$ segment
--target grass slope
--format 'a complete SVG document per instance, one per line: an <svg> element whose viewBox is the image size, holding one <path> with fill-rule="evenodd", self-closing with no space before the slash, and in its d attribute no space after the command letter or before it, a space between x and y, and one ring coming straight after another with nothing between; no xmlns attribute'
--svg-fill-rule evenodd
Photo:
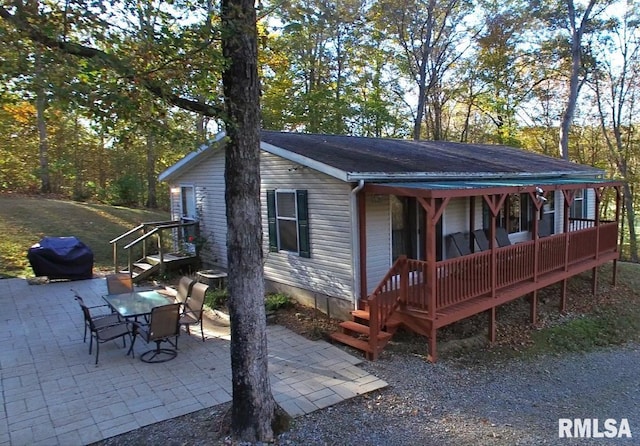
<svg viewBox="0 0 640 446"><path fill-rule="evenodd" d="M112 251L110 240L143 222L166 220L170 218L168 212L154 211L68 201L35 197L0 195L0 277L27 277L34 276L26 256L29 248L45 236L75 236L91 248L94 254L94 265L96 270L109 270L113 268Z"/></svg>

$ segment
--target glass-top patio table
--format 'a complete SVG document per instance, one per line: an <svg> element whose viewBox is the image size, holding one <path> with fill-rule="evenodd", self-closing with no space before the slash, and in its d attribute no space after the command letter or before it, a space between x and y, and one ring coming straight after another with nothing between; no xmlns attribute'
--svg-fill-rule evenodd
<svg viewBox="0 0 640 446"><path fill-rule="evenodd" d="M167 305L175 302L166 296L155 291L143 291L120 294L105 295L103 298L112 309L125 318L136 318L140 316L148 316L154 307Z"/></svg>

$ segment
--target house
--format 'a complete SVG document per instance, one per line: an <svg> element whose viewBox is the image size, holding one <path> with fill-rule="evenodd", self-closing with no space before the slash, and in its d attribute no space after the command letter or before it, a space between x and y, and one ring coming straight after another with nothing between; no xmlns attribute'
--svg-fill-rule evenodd
<svg viewBox="0 0 640 446"><path fill-rule="evenodd" d="M495 338L495 310L498 305L531 293L531 319L535 322L538 289L561 282L560 309L565 310L567 278L592 269L595 293L598 266L610 261L618 259L617 237L622 183L605 179L601 170L505 146L263 131L261 135L261 190L265 261L264 272L267 289L284 292L337 317L354 319L343 324L344 333L334 333L334 338L362 350L374 359L400 324L428 337L430 359L436 361L436 329L481 312L489 313L489 338ZM173 219L199 220L201 233L209 240L204 262L226 268L226 230L224 188L224 138L221 134L212 143L186 156L159 176L170 184ZM610 221L601 219L603 205L616 217Z"/></svg>

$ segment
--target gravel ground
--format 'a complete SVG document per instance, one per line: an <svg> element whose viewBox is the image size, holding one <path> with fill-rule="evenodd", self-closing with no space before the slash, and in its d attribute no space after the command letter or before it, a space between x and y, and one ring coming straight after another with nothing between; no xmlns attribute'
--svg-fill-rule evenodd
<svg viewBox="0 0 640 446"><path fill-rule="evenodd" d="M289 445L581 445L640 444L640 375L637 370L640 359L640 345L630 345L583 354L539 357L535 359L509 359L496 364L479 363L462 365L451 359L443 359L436 364L430 364L421 357L403 352L385 351L377 362L364 362L361 366L390 383L389 387L294 420L290 430L278 436L278 444ZM102 446L122 446L147 444L190 445L206 445L231 444L223 430L223 418L230 405L223 405L144 428L101 442ZM558 418L599 418L602 433L604 419L628 419L633 438L609 439L558 439Z"/></svg>
<svg viewBox="0 0 640 446"><path fill-rule="evenodd" d="M530 360L511 360L500 364L461 367L453 362L445 360L433 365L416 356L385 354L376 363L366 363L363 367L390 383L390 388L298 419L293 429L279 438L282 444L309 445L509 445L640 444L640 376L638 370L640 348L636 345L578 355L548 356ZM575 440L558 438L558 418L599 418L601 425L606 418L628 419L632 435L638 438Z"/></svg>

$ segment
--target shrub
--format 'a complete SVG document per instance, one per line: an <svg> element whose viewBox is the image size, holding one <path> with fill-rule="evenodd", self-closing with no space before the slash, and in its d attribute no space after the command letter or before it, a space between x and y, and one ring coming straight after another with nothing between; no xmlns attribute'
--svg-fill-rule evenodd
<svg viewBox="0 0 640 446"><path fill-rule="evenodd" d="M209 289L205 297L205 304L211 308L219 308L223 307L226 303L228 299L228 294L226 288L220 288L218 289Z"/></svg>
<svg viewBox="0 0 640 446"><path fill-rule="evenodd" d="M265 306L267 311L276 311L279 309L288 307L292 304L291 300L288 296L281 293L273 293L275 294L270 294L266 296L265 301Z"/></svg>

